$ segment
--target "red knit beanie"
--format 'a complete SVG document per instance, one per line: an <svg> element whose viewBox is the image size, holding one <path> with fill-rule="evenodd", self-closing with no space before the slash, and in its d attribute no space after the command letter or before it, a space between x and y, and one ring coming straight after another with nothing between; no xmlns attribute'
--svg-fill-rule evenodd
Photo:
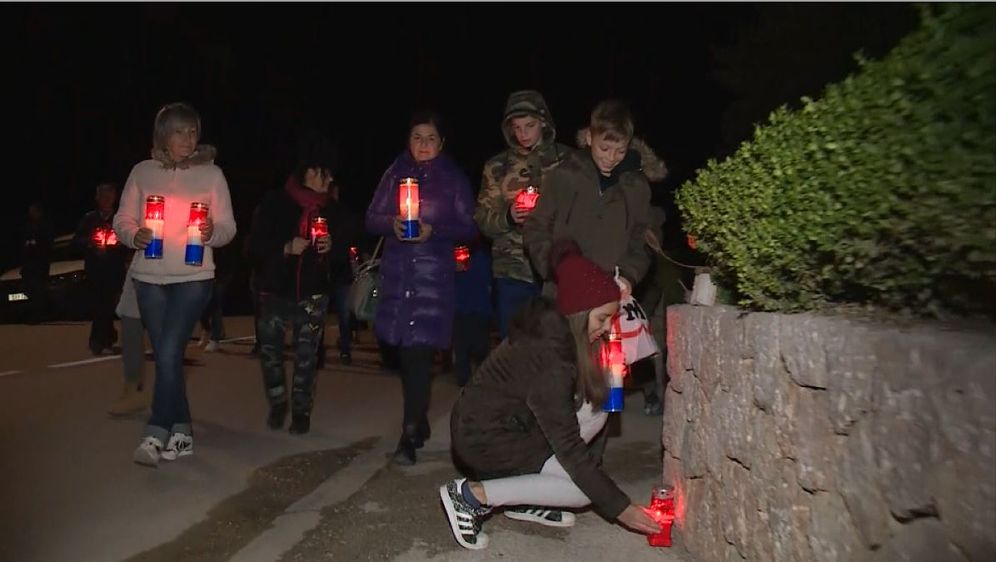
<svg viewBox="0 0 996 562"><path fill-rule="evenodd" d="M562 314L567 315L595 308L610 302L618 302L621 298L621 292L613 277L584 256L576 242L571 239L560 239L553 244L550 254L551 263L554 267L557 290L556 308Z"/></svg>

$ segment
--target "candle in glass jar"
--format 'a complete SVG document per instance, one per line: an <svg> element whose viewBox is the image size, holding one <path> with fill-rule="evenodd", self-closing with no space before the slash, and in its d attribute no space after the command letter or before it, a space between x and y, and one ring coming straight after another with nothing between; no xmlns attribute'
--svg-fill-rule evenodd
<svg viewBox="0 0 996 562"><path fill-rule="evenodd" d="M144 227L148 229L152 232L152 237L144 251L144 257L147 259L162 259L163 255L163 241L165 206L165 197L158 195L149 195L146 200Z"/></svg>
<svg viewBox="0 0 996 562"><path fill-rule="evenodd" d="M407 177L402 179L399 186L399 212L404 228L402 239L409 240L419 237L419 224L418 222L420 209L419 188L419 184L416 178Z"/></svg>
<svg viewBox="0 0 996 562"><path fill-rule="evenodd" d="M623 349L619 318L617 317L612 320L612 324L607 341L603 344L602 361L608 377L609 394L603 407L603 411L610 412L619 412L623 410L624 402L623 396L624 388L623 379L626 373L625 355Z"/></svg>
<svg viewBox="0 0 996 562"><path fill-rule="evenodd" d="M471 257L469 248L463 244L455 248L455 258L457 270L461 272L469 270Z"/></svg>
<svg viewBox="0 0 996 562"><path fill-rule="evenodd" d="M310 230L312 244L315 244L318 238L329 235L327 218L318 216L312 219Z"/></svg>
<svg viewBox="0 0 996 562"><path fill-rule="evenodd" d="M201 266L203 262L204 246L200 226L206 222L208 213L208 205L200 202L191 203L187 229L187 239L185 253L185 264L195 266Z"/></svg>
<svg viewBox="0 0 996 562"><path fill-rule="evenodd" d="M535 186L530 185L520 191L516 196L514 204L519 211L531 212L537 204L540 193Z"/></svg>
<svg viewBox="0 0 996 562"><path fill-rule="evenodd" d="M648 544L657 547L669 547L672 545L671 540L671 528L675 517L674 498L674 489L668 486L653 487L649 509L651 517L660 525L661 529L659 533L647 535Z"/></svg>

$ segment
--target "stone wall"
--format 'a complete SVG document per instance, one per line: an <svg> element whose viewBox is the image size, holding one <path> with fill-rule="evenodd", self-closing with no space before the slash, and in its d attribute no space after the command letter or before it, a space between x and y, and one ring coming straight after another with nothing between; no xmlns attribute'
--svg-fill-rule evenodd
<svg viewBox="0 0 996 562"><path fill-rule="evenodd" d="M929 324L903 328L866 323L841 317L745 313L735 308L680 305L667 309L668 370L671 380L666 395L663 433L665 482L675 485L678 494L676 543L698 561L941 561L992 560L996 557L996 360L993 331L949 331Z"/></svg>

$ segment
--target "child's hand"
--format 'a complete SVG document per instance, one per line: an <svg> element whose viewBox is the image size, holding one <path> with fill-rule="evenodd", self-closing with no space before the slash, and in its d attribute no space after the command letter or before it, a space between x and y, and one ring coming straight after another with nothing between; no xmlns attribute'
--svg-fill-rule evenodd
<svg viewBox="0 0 996 562"><path fill-rule="evenodd" d="M632 288L628 280L621 276L617 276L615 280L620 289L621 293L621 297L624 299L630 297L632 293Z"/></svg>
<svg viewBox="0 0 996 562"><path fill-rule="evenodd" d="M647 508L634 504L630 504L617 518L618 521L632 530L646 534L655 534L661 531L659 524L647 513Z"/></svg>

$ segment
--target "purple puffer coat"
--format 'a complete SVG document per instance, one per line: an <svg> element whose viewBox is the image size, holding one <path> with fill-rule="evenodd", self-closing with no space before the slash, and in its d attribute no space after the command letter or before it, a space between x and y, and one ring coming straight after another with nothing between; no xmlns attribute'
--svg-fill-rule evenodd
<svg viewBox="0 0 996 562"><path fill-rule="evenodd" d="M369 233L386 237L380 269L379 301L375 321L375 332L380 339L392 345L411 346L429 346L441 349L448 348L451 342L455 300L455 269L454 244L475 238L477 230L473 219L474 199L468 178L454 160L443 154L430 161L417 164L407 150L395 160L382 177L366 215L366 226ZM423 223L431 225L432 233L428 240L422 243L400 242L394 234L393 221L398 215L398 187L400 178L413 177L418 179L420 191L420 216Z"/></svg>

